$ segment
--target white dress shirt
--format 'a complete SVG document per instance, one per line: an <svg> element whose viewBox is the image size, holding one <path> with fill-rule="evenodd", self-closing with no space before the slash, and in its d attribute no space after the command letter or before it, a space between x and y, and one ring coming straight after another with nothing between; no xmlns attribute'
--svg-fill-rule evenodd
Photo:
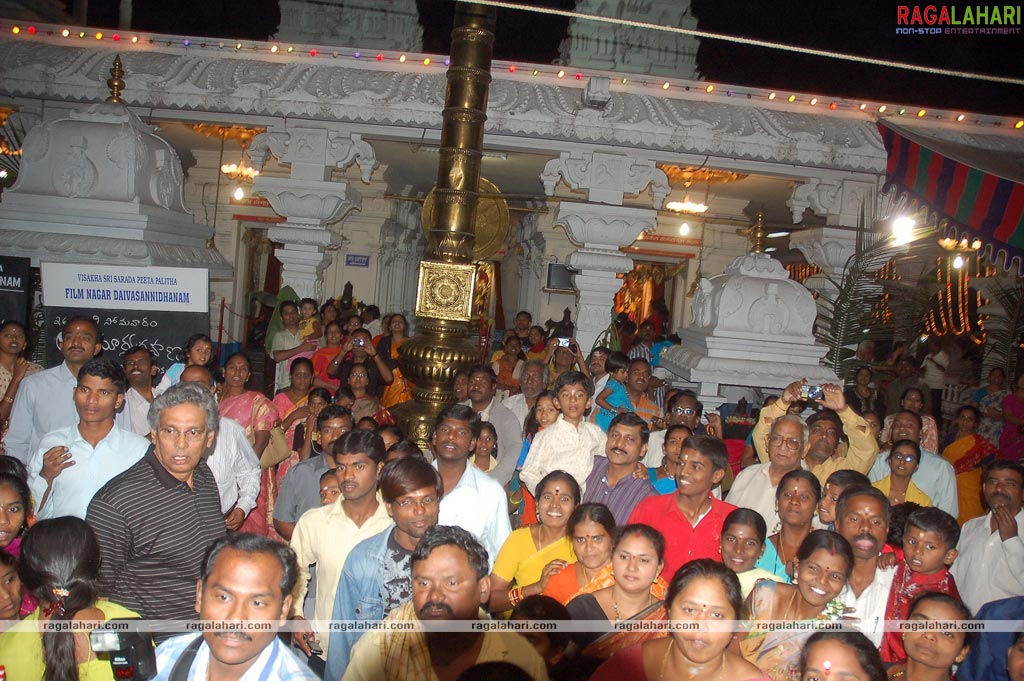
<svg viewBox="0 0 1024 681"><path fill-rule="evenodd" d="M48 433L76 425L79 419L72 395L77 385L77 376L72 374L65 362L58 366L25 377L20 385L12 408L9 431L3 440L7 453L27 464L39 448L41 439Z"/></svg>
<svg viewBox="0 0 1024 681"><path fill-rule="evenodd" d="M226 513L234 507L241 508L247 517L255 506L260 486L261 469L259 460L248 440L245 429L233 419L221 416L219 421L220 425L213 452L208 457L206 461L212 472L217 483L221 501L222 512Z"/></svg>
<svg viewBox="0 0 1024 681"><path fill-rule="evenodd" d="M971 519L964 524L957 547L959 554L950 568L963 600L974 613L985 603L1006 598L1024 596L1024 540L1021 535L1024 530L1024 508L1015 517L1019 534L1003 541L998 531L991 531L991 512L982 517Z"/></svg>
<svg viewBox="0 0 1024 681"><path fill-rule="evenodd" d="M29 485L31 490L37 518L42 519L70 516L84 518L89 504L96 492L111 479L126 470L140 460L151 446L148 440L114 425L109 433L94 448L82 436L77 425L47 433L42 439L38 449L27 465L29 472ZM38 507L47 489L47 482L41 475L44 453L55 446L63 446L68 448L75 465L63 469L54 479L48 499L43 507Z"/></svg>
<svg viewBox="0 0 1024 681"><path fill-rule="evenodd" d="M606 373L594 382L595 389L592 398L595 402L597 398L601 393L607 386L608 381L610 377L610 373Z"/></svg>
<svg viewBox="0 0 1024 681"><path fill-rule="evenodd" d="M529 453L520 474L520 479L532 493L543 477L555 470L562 470L570 474L579 483L581 490L585 492L585 483L593 468L595 456L604 456L607 439L606 434L595 424L583 420L577 428L565 420L560 413L555 422L536 434L530 448Z"/></svg>
<svg viewBox="0 0 1024 681"><path fill-rule="evenodd" d="M846 605L855 609L848 615L856 620L852 624L870 639L876 647L880 646L885 632L885 616L889 595L896 572L896 567L885 569L876 568L874 580L860 595L856 596L848 583L839 596Z"/></svg>
<svg viewBox="0 0 1024 681"><path fill-rule="evenodd" d="M130 430L136 434L145 437L150 433L151 429L148 422L148 414L151 402L133 388L129 387L125 395L125 402L122 413L130 425ZM169 385L162 382L151 390L154 398L163 393ZM125 427L123 423L119 423L121 427Z"/></svg>
<svg viewBox="0 0 1024 681"><path fill-rule="evenodd" d="M776 491L777 485L772 484L769 471L770 463L762 463L749 466L743 469L735 479L726 497L727 502L738 507L748 508L757 511L765 521L769 535L777 531L781 525L776 506Z"/></svg>
<svg viewBox="0 0 1024 681"><path fill-rule="evenodd" d="M650 433L648 443L648 450L642 462L647 468L657 468L661 466L664 455L664 445L667 429L663 429Z"/></svg>
<svg viewBox="0 0 1024 681"><path fill-rule="evenodd" d="M14 405L11 409L11 426L3 440L8 455L27 463L39 447L39 441L48 433L78 424L78 411L75 407L75 389L78 385L78 376L72 373L65 361L58 366L27 376L23 379L14 398ZM114 417L114 424L119 428L131 431L131 423L127 407L123 407Z"/></svg>
<svg viewBox="0 0 1024 681"><path fill-rule="evenodd" d="M503 486L475 467L467 462L466 469L455 488L444 494L440 503L438 524L442 525L457 526L471 533L482 543L488 554L489 562L492 567L499 551L511 532L506 495ZM436 460L432 465L437 468Z"/></svg>
<svg viewBox="0 0 1024 681"><path fill-rule="evenodd" d="M525 395L521 393L508 397L502 401L502 405L514 414L519 422L520 431L521 433L525 425L525 420L529 414L530 408L527 403Z"/></svg>
<svg viewBox="0 0 1024 681"><path fill-rule="evenodd" d="M273 352L293 349L301 344L303 339L302 332L299 330L294 334L284 327L273 336L271 346L271 359L273 359ZM275 390L282 390L290 386L290 376L289 369L294 356L293 357L276 363L275 384Z"/></svg>
<svg viewBox="0 0 1024 681"><path fill-rule="evenodd" d="M930 497L934 505L956 518L959 514L958 495L954 468L946 459L922 448L920 461L912 480L922 491ZM879 454L868 475L871 482L877 482L891 473L887 459L888 451Z"/></svg>

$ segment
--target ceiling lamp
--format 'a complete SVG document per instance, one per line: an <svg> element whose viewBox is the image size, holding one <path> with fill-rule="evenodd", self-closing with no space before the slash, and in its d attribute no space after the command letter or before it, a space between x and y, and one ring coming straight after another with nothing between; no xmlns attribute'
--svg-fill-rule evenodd
<svg viewBox="0 0 1024 681"><path fill-rule="evenodd" d="M688 193L682 202L675 201L670 202L665 205L666 209L675 212L681 212L699 214L706 212L709 207L704 203L691 201Z"/></svg>
<svg viewBox="0 0 1024 681"><path fill-rule="evenodd" d="M256 177L260 175L260 171L246 165L244 159L244 151L243 158L237 163L227 164L221 165L221 172L233 181L252 182Z"/></svg>
<svg viewBox="0 0 1024 681"><path fill-rule="evenodd" d="M191 127L194 132L210 137L219 137L221 141L221 160L223 160L224 150L224 144L226 140L233 140L238 142L241 148L241 157L237 163L224 164L220 166L221 173L234 182L245 182L250 183L261 174L259 170L247 165L245 158L245 152L256 135L265 130L260 128L247 128L243 126L224 126L212 124L193 124Z"/></svg>
<svg viewBox="0 0 1024 681"><path fill-rule="evenodd" d="M684 167L667 164L659 164L658 167L665 173L670 185L675 186L681 184L687 190L694 184L705 183L709 188L711 184L733 182L746 178L746 174L700 167ZM684 197L684 201L671 201L665 204L666 209L675 212L697 214L703 214L708 210L707 197L707 191L704 201L696 202L691 200L687 191Z"/></svg>

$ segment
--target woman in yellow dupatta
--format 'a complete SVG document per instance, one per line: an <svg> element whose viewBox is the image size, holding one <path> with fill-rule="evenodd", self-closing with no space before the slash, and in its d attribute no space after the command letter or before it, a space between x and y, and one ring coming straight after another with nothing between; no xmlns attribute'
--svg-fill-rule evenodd
<svg viewBox="0 0 1024 681"><path fill-rule="evenodd" d="M968 520L984 515L986 511L982 498L982 461L997 456L998 452L995 446L984 437L975 432L980 419L979 410L971 405L964 405L956 411L957 438L943 450L942 455L955 469L959 505L958 522L962 525Z"/></svg>
<svg viewBox="0 0 1024 681"><path fill-rule="evenodd" d="M620 528L612 555L611 584L578 596L568 603L567 609L574 620L620 622L659 621L668 619L664 601L666 585L660 574L663 567L665 539L656 529L644 524L631 524ZM582 656L603 660L619 650L644 641L667 636L667 631L639 631L586 632L578 636L577 643L583 648ZM587 588L598 587L610 579L602 573Z"/></svg>
<svg viewBox="0 0 1024 681"><path fill-rule="evenodd" d="M550 578L575 560L570 539L568 526L571 515L581 499L581 489L576 480L568 473L558 470L548 474L537 485L537 514L540 523L515 530L506 540L498 554L490 578L491 592L489 605L492 612L506 612L525 597L542 593Z"/></svg>
<svg viewBox="0 0 1024 681"><path fill-rule="evenodd" d="M389 333L380 337L377 341L377 351L391 370L393 377L392 382L386 385L381 399L382 406L387 409L412 399L411 386L402 374L398 361L400 347L408 338L408 322L402 314L395 313L390 316L388 329Z"/></svg>

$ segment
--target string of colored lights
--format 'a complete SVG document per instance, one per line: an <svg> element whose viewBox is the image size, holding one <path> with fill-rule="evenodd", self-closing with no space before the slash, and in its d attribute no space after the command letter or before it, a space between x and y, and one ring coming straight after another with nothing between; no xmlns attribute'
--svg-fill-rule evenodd
<svg viewBox="0 0 1024 681"><path fill-rule="evenodd" d="M740 44L867 64L954 77L1018 85L1024 85L1024 79L1011 77L962 71L843 53L719 33L633 20L625 18L585 14L578 12L553 8L533 6L499 0L454 0L458 2L478 4L500 8L517 10L594 22L628 26L650 30L693 36L699 38L720 40Z"/></svg>
<svg viewBox="0 0 1024 681"><path fill-rule="evenodd" d="M625 75L599 71L584 71L565 66L551 66L494 61L493 68L507 71L509 79L528 80L535 78L571 79L579 82L596 76L611 78L626 90L655 90L691 93L702 92L709 96L736 97L759 102L761 106L783 107L787 105L817 107L845 115L861 113L880 116L902 116L910 113L917 118L999 128L1010 127L1019 130L1024 129L1024 118L1003 117L944 110L931 110L914 106L817 96L805 93L783 93L756 88L672 79L665 80L643 75ZM273 42L221 40L135 32L129 35L80 27L71 28L48 25L26 25L0 20L0 30L25 39L59 37L70 40L91 40L118 43L118 49L146 49L150 47L184 48L188 50L232 50L239 53L263 53L295 59L353 59L393 67L395 62L405 67L444 68L450 64L450 58L427 55L382 51L364 53L358 49L332 47L320 45L283 45ZM508 5L489 0L484 4ZM519 10L531 8L516 5ZM720 37L709 33L707 37Z"/></svg>

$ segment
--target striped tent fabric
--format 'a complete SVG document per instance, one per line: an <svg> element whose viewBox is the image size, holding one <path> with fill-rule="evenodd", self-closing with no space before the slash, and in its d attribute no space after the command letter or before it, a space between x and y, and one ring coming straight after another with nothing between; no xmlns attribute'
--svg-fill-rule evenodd
<svg viewBox="0 0 1024 681"><path fill-rule="evenodd" d="M941 215L958 238L980 239L984 245L983 250L995 262L999 253L1005 254L1004 266L1008 269L1015 264L1020 274L1024 275L1024 183L1005 177L1016 173L1006 172L1021 168L1021 155L995 152L911 133L882 121L877 124L888 155L886 188L897 187Z"/></svg>

